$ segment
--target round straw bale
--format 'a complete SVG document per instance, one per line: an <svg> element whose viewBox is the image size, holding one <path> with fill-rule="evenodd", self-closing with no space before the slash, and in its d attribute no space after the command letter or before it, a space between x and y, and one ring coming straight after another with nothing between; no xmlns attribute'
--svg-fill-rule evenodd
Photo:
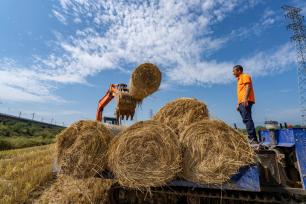
<svg viewBox="0 0 306 204"><path fill-rule="evenodd" d="M131 94L136 100L141 101L146 97L157 91L160 85L161 81L162 75L159 69L156 65L149 63L145 63L140 65L133 71L130 81L129 87L129 91Z"/></svg>
<svg viewBox="0 0 306 204"><path fill-rule="evenodd" d="M202 102L194 98L179 98L167 104L163 107L154 115L153 120L156 120L170 127L174 130L176 134L178 134L184 130L184 128L192 123L199 121L203 119L207 119L209 116L208 109L206 105Z"/></svg>
<svg viewBox="0 0 306 204"><path fill-rule="evenodd" d="M245 136L223 122L215 120L203 120L192 124L186 128L184 132L180 136L180 140L183 150L183 171L182 176L186 179L194 182L206 184L219 184L225 182L243 166L254 163L254 151L250 146Z"/></svg>
<svg viewBox="0 0 306 204"><path fill-rule="evenodd" d="M57 161L60 169L60 173L62 173L80 178L84 178L96 175L103 171L106 165L105 155L112 136L109 130L101 123L94 121L86 121L82 120L73 124L69 127L62 131L57 137Z"/></svg>
<svg viewBox="0 0 306 204"><path fill-rule="evenodd" d="M181 156L179 142L173 131L165 125L163 125L156 121L143 121L136 123L125 130L112 140L108 153L108 165L111 171L114 173L115 177L122 186L138 189L146 189L150 187L160 186L173 179L181 169Z"/></svg>

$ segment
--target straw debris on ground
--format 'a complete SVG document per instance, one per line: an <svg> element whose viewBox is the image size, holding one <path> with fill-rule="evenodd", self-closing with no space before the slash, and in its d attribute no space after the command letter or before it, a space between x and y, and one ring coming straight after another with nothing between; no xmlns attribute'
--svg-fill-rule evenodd
<svg viewBox="0 0 306 204"><path fill-rule="evenodd" d="M102 172L106 166L106 162L105 155L112 137L110 131L101 123L94 121L88 121L82 120L73 124L69 127L62 131L57 137L57 161L60 169L60 173L66 174L80 178L84 178L94 176Z"/></svg>
<svg viewBox="0 0 306 204"><path fill-rule="evenodd" d="M46 145L42 146L27 148L3 151L0 151L0 204L8 204L25 203L29 198L32 191L43 185L48 181L52 180L52 161L54 158L55 153L55 149L54 145Z"/></svg>
<svg viewBox="0 0 306 204"><path fill-rule="evenodd" d="M68 204L72 203L77 204L99 204L108 203L108 192L112 185L113 181L109 179L94 178L80 179L76 179L70 176L61 175L53 185L49 189L44 192L38 200L33 203L38 204Z"/></svg>
<svg viewBox="0 0 306 204"><path fill-rule="evenodd" d="M162 186L176 177L177 173L181 171L181 154L178 139L172 130L166 126L156 121L141 121L129 127L112 140L108 153L108 165L110 169L114 174L120 185L127 187L138 189L144 189L157 186Z"/></svg>
<svg viewBox="0 0 306 204"><path fill-rule="evenodd" d="M207 106L202 102L194 98L179 98L175 100L168 103L163 107L154 115L153 120L159 121L160 122L170 127L174 130L176 134L178 134L183 131L185 127L195 122L200 121L200 120L209 118L209 112Z"/></svg>
<svg viewBox="0 0 306 204"><path fill-rule="evenodd" d="M150 95L159 89L160 83L161 83L162 75L159 69L156 65L149 63L145 63L140 65L133 71L130 81L129 86L129 92L137 101L141 101L146 97Z"/></svg>
<svg viewBox="0 0 306 204"><path fill-rule="evenodd" d="M225 182L243 166L253 164L254 162L254 152L247 140L246 136L240 133L223 122L215 120L203 120L192 124L186 128L184 132L180 136L180 140L183 150L183 178L193 182L205 184L219 184Z"/></svg>

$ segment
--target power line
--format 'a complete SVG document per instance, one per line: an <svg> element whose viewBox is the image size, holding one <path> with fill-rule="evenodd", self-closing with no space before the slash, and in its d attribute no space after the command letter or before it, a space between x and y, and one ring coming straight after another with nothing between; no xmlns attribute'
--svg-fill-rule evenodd
<svg viewBox="0 0 306 204"><path fill-rule="evenodd" d="M300 113L303 126L304 125L306 125L306 28L304 25L304 18L301 14L302 9L300 8L289 6L285 5L287 6L282 6L283 11L284 9L285 14L285 18L289 20L287 27L287 29L292 31L293 33L291 39L295 44L297 55L298 68L297 69L298 80L298 84L300 103L301 112Z"/></svg>
<svg viewBox="0 0 306 204"><path fill-rule="evenodd" d="M4 105L5 106L1 106L0 114L8 115L10 116L14 116L23 119L28 119L34 121L47 123L49 122L46 122L50 120L50 124L60 125L61 124L65 124L65 122L60 121L56 121L56 118L52 117L53 118L47 119L50 117L44 118L44 117L43 113L41 116L39 113L35 112L27 111L23 111L17 110L11 107L7 106L6 105L6 104L1 101L0 100L0 105ZM40 120L38 119L41 118Z"/></svg>

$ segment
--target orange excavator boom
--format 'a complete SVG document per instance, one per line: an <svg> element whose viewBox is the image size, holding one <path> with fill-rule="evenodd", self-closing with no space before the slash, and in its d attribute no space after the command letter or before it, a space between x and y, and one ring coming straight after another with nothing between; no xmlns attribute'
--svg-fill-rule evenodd
<svg viewBox="0 0 306 204"><path fill-rule="evenodd" d="M96 120L98 121L102 121L102 113L105 106L115 97L115 93L120 92L126 92L128 91L127 86L126 84L111 84L108 90L104 96L99 100L98 105L97 111L96 114Z"/></svg>

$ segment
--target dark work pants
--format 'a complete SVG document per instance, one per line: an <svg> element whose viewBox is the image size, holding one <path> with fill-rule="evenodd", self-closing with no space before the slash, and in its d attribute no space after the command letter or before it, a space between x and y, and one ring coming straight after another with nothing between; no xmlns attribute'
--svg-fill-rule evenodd
<svg viewBox="0 0 306 204"><path fill-rule="evenodd" d="M248 135L249 139L257 141L256 132L254 125L254 123L252 117L252 111L251 111L253 103L248 103L247 107L242 104L239 104L239 108L238 109L240 113L243 120L243 122L246 126L246 128Z"/></svg>

